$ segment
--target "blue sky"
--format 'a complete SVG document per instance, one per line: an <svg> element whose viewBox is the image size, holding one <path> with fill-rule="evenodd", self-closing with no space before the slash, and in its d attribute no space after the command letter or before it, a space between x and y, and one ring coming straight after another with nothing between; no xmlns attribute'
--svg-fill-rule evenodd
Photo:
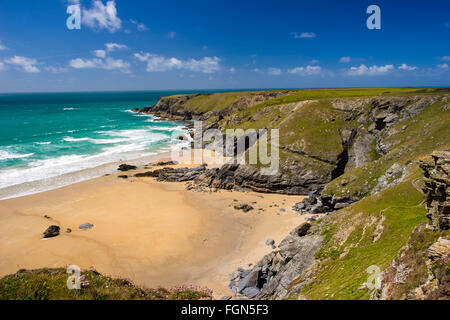
<svg viewBox="0 0 450 320"><path fill-rule="evenodd" d="M0 92L196 89L348 87L397 86L450 86L450 2L446 0L416 1L345 0L337 1L302 1L228 0L200 1L88 0L10 1L2 0L0 4ZM78 2L81 8L81 30L69 30L66 25L68 6ZM367 7L374 4L381 8L381 30L370 30L366 27Z"/></svg>

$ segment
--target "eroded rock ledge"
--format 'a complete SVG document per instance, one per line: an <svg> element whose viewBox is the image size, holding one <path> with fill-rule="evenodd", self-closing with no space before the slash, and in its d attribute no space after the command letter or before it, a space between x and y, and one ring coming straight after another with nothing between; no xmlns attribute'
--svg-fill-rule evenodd
<svg viewBox="0 0 450 320"><path fill-rule="evenodd" d="M431 228L436 231L445 230L450 230L450 151L436 151L431 156L420 159L420 167L423 169L425 177L425 185L423 189L428 212L427 217L429 220Z"/></svg>

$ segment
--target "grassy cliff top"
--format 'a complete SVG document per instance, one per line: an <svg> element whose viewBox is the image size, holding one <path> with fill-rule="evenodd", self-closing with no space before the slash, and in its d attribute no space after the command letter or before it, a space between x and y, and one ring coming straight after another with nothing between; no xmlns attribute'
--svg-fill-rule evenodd
<svg viewBox="0 0 450 320"><path fill-rule="evenodd" d="M230 106L241 98L247 98L257 96L267 96L267 100L247 108L247 111L251 112L265 107L299 102L307 100L316 100L332 98L347 98L370 97L384 95L382 96L405 95L422 95L450 93L450 88L430 88L404 87L402 88L351 88L297 89L277 90L257 91L243 91L206 94L201 94L189 100L186 107L191 111L202 112L215 111L223 109ZM181 97L180 95L175 95L162 98L164 99Z"/></svg>
<svg viewBox="0 0 450 320"><path fill-rule="evenodd" d="M0 279L0 300L204 300L212 299L212 291L208 289L192 286L181 286L168 289L164 288L150 289L137 286L129 280L114 278L100 274L93 270L81 272L81 290L68 290L67 285L68 275L65 269L58 269L21 270L15 274L6 276Z"/></svg>

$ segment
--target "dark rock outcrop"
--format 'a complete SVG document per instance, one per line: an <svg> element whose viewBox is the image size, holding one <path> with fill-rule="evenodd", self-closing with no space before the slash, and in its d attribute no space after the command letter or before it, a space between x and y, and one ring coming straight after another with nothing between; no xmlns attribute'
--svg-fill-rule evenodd
<svg viewBox="0 0 450 320"><path fill-rule="evenodd" d="M48 227L44 233L43 234L43 238L50 238L58 236L60 233L60 227L55 225L51 225L53 226Z"/></svg>
<svg viewBox="0 0 450 320"><path fill-rule="evenodd" d="M244 212L248 212L254 209L253 207L247 204L239 204L241 205L237 205L233 207L237 210L242 210Z"/></svg>
<svg viewBox="0 0 450 320"><path fill-rule="evenodd" d="M175 168L167 167L160 169L143 173L139 173L134 176L140 178L143 177L152 177L157 178L158 181L179 182L192 181L206 170L206 165L204 165L194 168Z"/></svg>
<svg viewBox="0 0 450 320"><path fill-rule="evenodd" d="M450 151L436 151L429 157L422 158L420 161L420 167L423 169L425 177L425 185L423 189L428 212L427 217L429 219L430 225L435 231L450 229Z"/></svg>
<svg viewBox="0 0 450 320"><path fill-rule="evenodd" d="M121 164L118 169L120 171L124 172L137 169L137 167L132 165L125 164Z"/></svg>
<svg viewBox="0 0 450 320"><path fill-rule="evenodd" d="M179 163L176 161L163 161L159 162L152 164L152 166L169 166L176 165Z"/></svg>
<svg viewBox="0 0 450 320"><path fill-rule="evenodd" d="M323 237L313 233L306 235L311 226L308 222L295 228L278 246L279 249L267 255L250 270L239 269L237 274L230 277L231 281L229 287L235 291L251 299L282 299L300 290L307 283L303 282L291 287L292 281L300 275L309 270L315 263L315 254L320 248Z"/></svg>
<svg viewBox="0 0 450 320"><path fill-rule="evenodd" d="M323 183L318 176L298 176L290 177L281 174L273 175L264 175L256 168L245 165L233 164L227 164L219 168L211 169L206 171L195 179L195 182L200 185L206 187L224 189L228 190L246 188L257 192L290 194L294 195L307 194L312 191L322 187Z"/></svg>
<svg viewBox="0 0 450 320"><path fill-rule="evenodd" d="M294 205L292 209L302 215L307 214L319 214L332 212L346 207L360 200L359 198L353 197L339 197L328 195L324 195L318 196L312 195L300 202Z"/></svg>

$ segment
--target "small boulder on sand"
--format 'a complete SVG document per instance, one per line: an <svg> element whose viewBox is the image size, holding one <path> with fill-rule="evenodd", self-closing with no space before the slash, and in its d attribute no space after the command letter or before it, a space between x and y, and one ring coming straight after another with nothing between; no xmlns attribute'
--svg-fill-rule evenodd
<svg viewBox="0 0 450 320"><path fill-rule="evenodd" d="M240 204L242 205L237 205L233 207L237 210L241 210L245 212L248 212L254 209L253 207L247 204Z"/></svg>
<svg viewBox="0 0 450 320"><path fill-rule="evenodd" d="M60 227L55 225L51 225L53 226L48 227L46 231L43 233L43 237L44 239L49 238L55 237L59 235L60 233Z"/></svg>
<svg viewBox="0 0 450 320"><path fill-rule="evenodd" d="M85 223L83 224L82 224L78 227L82 230L86 230L90 229L94 227L94 225L90 223Z"/></svg>
<svg viewBox="0 0 450 320"><path fill-rule="evenodd" d="M125 172L130 170L134 170L138 168L137 167L132 165L122 164L121 164L118 169L120 171Z"/></svg>

